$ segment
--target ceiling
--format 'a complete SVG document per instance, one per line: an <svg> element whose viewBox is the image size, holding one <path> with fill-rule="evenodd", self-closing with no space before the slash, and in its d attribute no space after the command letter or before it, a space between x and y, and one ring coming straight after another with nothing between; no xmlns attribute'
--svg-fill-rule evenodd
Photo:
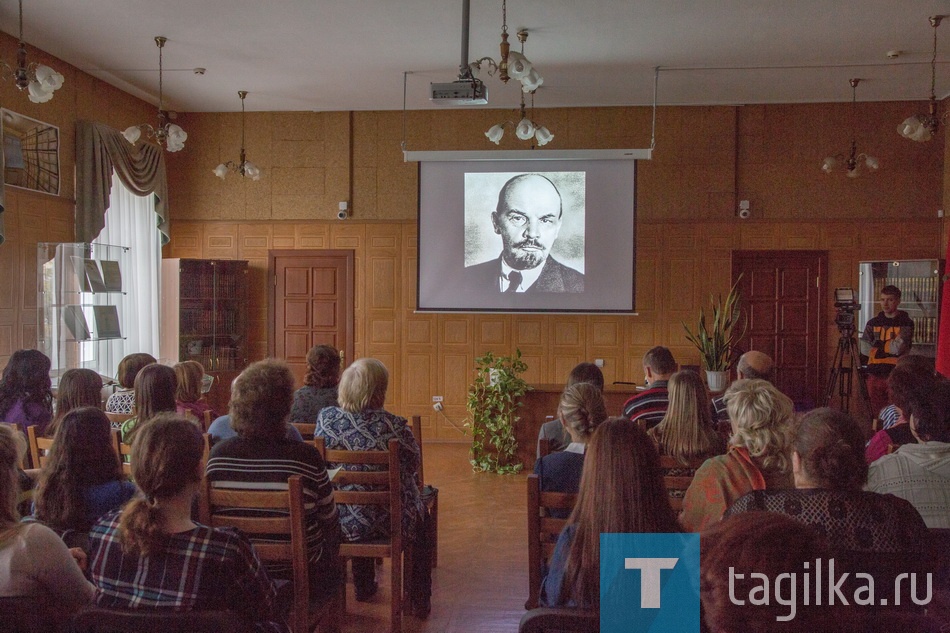
<svg viewBox="0 0 950 633"><path fill-rule="evenodd" d="M524 50L546 79L536 96L537 107L652 104L654 68L659 66L658 103L677 105L850 101L849 77L860 77L859 101L927 99L932 36L928 15L950 14L950 0L509 0L509 32L528 27L530 35ZM240 111L237 90L248 90L248 111L401 110L404 71L411 71L406 85L409 109L441 107L428 102L428 83L455 80L460 59L462 0L24 0L24 40L120 88L158 104L158 52L153 36L168 37L164 53L166 106L181 111ZM470 58L498 55L502 0L471 0ZM518 102L518 83L487 78L490 107L512 107ZM17 3L1 0L0 30L17 34ZM950 56L950 18L938 30L938 61ZM938 65L937 97L950 93L950 62ZM887 59L888 50L903 51L898 59ZM206 67L205 75L194 75L194 67Z"/></svg>

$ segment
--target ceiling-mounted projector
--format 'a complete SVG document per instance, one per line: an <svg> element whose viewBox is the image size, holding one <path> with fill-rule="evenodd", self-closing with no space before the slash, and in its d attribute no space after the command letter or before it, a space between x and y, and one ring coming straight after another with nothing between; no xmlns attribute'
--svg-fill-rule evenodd
<svg viewBox="0 0 950 633"><path fill-rule="evenodd" d="M452 105L487 105L487 86L481 81L477 79L466 79L443 83L430 83L430 100L439 104Z"/></svg>

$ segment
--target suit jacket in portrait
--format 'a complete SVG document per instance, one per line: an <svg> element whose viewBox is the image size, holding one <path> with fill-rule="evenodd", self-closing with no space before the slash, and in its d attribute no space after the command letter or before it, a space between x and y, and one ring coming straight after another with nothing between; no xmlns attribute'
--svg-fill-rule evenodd
<svg viewBox="0 0 950 633"><path fill-rule="evenodd" d="M552 293L577 293L584 292L584 275L576 270L560 263L551 256L547 256L541 272L535 283L524 292L531 293L547 292ZM493 260L465 268L463 279L466 288L499 292L498 280L501 273L501 256Z"/></svg>

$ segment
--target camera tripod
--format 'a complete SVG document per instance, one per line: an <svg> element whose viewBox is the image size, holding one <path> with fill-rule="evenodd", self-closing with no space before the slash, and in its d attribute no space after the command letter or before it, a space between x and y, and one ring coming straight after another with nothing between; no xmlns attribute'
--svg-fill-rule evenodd
<svg viewBox="0 0 950 633"><path fill-rule="evenodd" d="M857 378L860 398L867 410L870 410L870 402L864 378L860 373L861 364L860 363L857 342L853 335L854 329L839 329L840 335L836 352L832 364L825 396L825 405L830 406L833 396L838 395L840 402L840 407L843 411L850 412L850 400L852 395L853 377Z"/></svg>

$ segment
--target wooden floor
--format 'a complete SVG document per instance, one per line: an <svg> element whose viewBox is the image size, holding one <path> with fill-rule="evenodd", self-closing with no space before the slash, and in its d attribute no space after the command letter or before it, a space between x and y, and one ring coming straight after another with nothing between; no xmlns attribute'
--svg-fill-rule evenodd
<svg viewBox="0 0 950 633"><path fill-rule="evenodd" d="M527 540L525 475L474 474L468 461L468 444L424 444L425 482L439 488L439 536L438 567L433 570L432 613L426 622L406 615L403 619L403 631L410 633L515 633L524 611L524 603L527 597ZM348 585L347 611L342 628L343 633L385 633L389 625L389 561L377 573L381 591L368 603L355 602L352 583Z"/></svg>

